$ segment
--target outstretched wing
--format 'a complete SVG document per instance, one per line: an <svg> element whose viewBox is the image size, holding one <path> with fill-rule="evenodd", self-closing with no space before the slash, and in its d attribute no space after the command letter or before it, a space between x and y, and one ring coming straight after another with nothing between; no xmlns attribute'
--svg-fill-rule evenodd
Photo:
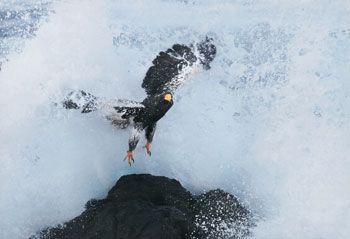
<svg viewBox="0 0 350 239"><path fill-rule="evenodd" d="M70 92L67 96L62 102L62 106L67 109L81 109L81 113L87 113L98 110L106 119L111 121L115 125L124 128L129 124L131 119L139 114L145 107L142 103L134 101L128 100L123 100L117 99L107 100L103 98L99 98L89 93L81 90Z"/></svg>
<svg viewBox="0 0 350 239"><path fill-rule="evenodd" d="M127 100L119 100L115 99L117 100L110 100L103 102L100 103L100 108L102 112L106 117L107 119L112 120L127 120L131 118L131 117L135 117L139 112L145 108L145 106L141 103L135 101Z"/></svg>
<svg viewBox="0 0 350 239"><path fill-rule="evenodd" d="M67 109L82 109L81 113L88 113L93 111L97 109L97 97L96 97L89 93L82 90L77 90L79 91L73 91L69 93L62 103L62 106Z"/></svg>
<svg viewBox="0 0 350 239"><path fill-rule="evenodd" d="M216 48L212 43L212 39L206 38L207 39L195 45L188 46L184 45L176 44L171 48L164 52L160 52L158 56L152 61L153 65L149 68L143 81L142 86L145 89L148 96L152 96L162 94L169 92L174 93L175 91L182 83L186 79L200 66L205 69L210 69L209 63L214 59L216 52Z"/></svg>

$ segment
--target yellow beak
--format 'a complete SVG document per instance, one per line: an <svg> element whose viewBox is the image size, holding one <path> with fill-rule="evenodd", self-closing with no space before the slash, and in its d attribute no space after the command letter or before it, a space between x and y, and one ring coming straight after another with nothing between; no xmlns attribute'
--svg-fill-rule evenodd
<svg viewBox="0 0 350 239"><path fill-rule="evenodd" d="M164 97L164 99L170 102L172 98L171 94L166 94Z"/></svg>

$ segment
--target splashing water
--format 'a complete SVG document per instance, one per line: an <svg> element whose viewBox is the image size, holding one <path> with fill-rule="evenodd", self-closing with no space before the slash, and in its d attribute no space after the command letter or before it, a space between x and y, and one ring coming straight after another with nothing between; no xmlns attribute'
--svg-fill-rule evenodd
<svg viewBox="0 0 350 239"><path fill-rule="evenodd" d="M120 175L132 173L149 173L174 177L193 192L221 188L236 195L256 216L258 221L253 233L252 238L350 238L350 190L347 185L350 180L350 150L347 144L350 140L350 80L350 4L345 1L296 1L287 3L254 0L184 1L167 0L133 1L20 1L4 1L0 5L0 60L3 64L0 74L0 134L0 238L27 238L38 230L69 220L83 212L85 202L92 198L103 198ZM96 114L82 114L61 109L55 105L72 89L83 89L97 96L141 101L145 95L140 83L155 56L175 43L188 44L202 40L207 35L214 37L217 48L217 56L211 70L197 75L176 93L173 107L159 123L152 147L152 158L139 148L135 152L136 163L131 168L122 160L127 149L128 132L116 129Z"/></svg>

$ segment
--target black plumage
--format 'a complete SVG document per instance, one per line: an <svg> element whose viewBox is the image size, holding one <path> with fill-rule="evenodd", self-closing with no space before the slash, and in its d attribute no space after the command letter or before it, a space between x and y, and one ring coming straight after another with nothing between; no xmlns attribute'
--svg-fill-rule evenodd
<svg viewBox="0 0 350 239"><path fill-rule="evenodd" d="M194 54L190 47L183 45L176 44L170 49L165 52L160 52L159 54L153 62L153 66L151 66L147 72L142 84L142 87L145 89L148 96L152 96L161 94L167 91L172 92L177 89L176 79L184 68L192 65L196 62L197 58Z"/></svg>
<svg viewBox="0 0 350 239"><path fill-rule="evenodd" d="M215 57L216 53L216 49L212 39L207 37L205 40L197 44L188 46L180 44L175 44L168 50L160 52L157 57L153 60L152 65L148 70L142 84L142 88L144 88L147 95L146 99L139 103L127 100L116 100L108 101L102 100L84 91L76 91L69 94L67 98L63 101L63 106L68 109L82 109L82 113L88 113L95 110L100 110L105 113L106 118L119 127L124 128L131 124L133 125L133 129L129 139L129 148L127 156L129 163L133 160L133 151L136 147L140 138L141 133L144 129L147 143L144 147L147 149L147 153L150 154L149 146L152 141L156 127L157 121L161 119L173 105L173 95L178 87L192 74L195 68L200 68L206 70L210 69L210 64Z"/></svg>

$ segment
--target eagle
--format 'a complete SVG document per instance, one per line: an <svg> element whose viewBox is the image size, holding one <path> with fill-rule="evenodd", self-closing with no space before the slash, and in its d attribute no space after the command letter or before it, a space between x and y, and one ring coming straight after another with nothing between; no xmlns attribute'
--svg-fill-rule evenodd
<svg viewBox="0 0 350 239"><path fill-rule="evenodd" d="M79 109L83 113L87 113L98 110L114 125L122 129L132 126L132 128L128 142L129 147L124 160L128 159L129 166L134 160L133 152L137 145L144 130L147 143L143 147L146 151L148 155L151 155L150 146L156 129L157 123L168 111L174 105L173 97L176 90L188 79L196 72L210 69L210 64L214 59L216 55L216 47L213 42L212 38L207 37L202 41L195 44L186 45L182 44L176 44L165 51L161 51L153 61L143 80L142 85L146 92L147 96L142 102L138 102L130 100L122 100L118 99L106 100L95 96L83 90L71 91L62 102L62 106L67 109Z"/></svg>

